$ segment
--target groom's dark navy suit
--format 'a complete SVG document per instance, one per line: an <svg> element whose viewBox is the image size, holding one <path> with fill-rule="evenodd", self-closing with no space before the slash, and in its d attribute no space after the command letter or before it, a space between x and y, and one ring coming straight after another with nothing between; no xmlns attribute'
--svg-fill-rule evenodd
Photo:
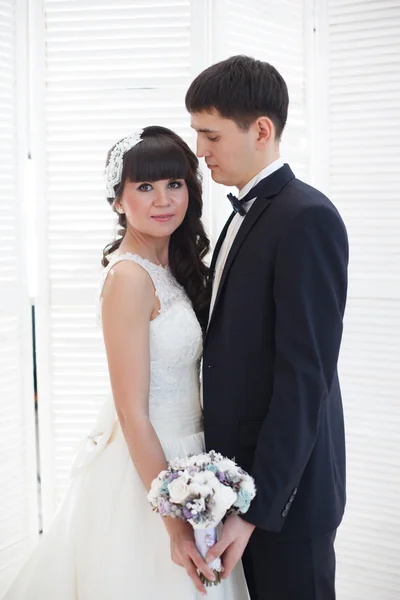
<svg viewBox="0 0 400 600"><path fill-rule="evenodd" d="M206 446L236 460L242 467L254 476L258 494L244 518L257 526L243 559L253 600L329 600L333 598L334 558L332 542L343 514L345 502L345 447L342 403L337 368L347 290L348 243L345 227L335 207L323 194L295 178L289 166L285 165L257 185L257 198L242 223L226 260L204 344L203 371L203 387ZM232 214L218 241L212 263L212 271L231 220Z"/></svg>

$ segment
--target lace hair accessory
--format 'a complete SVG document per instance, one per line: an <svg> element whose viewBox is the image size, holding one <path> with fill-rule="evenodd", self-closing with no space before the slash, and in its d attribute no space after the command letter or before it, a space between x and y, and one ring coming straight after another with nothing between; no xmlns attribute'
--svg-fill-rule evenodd
<svg viewBox="0 0 400 600"><path fill-rule="evenodd" d="M115 193L114 186L120 183L121 181L123 166L123 155L142 140L141 137L143 130L135 131L135 132L118 142L113 149L110 155L105 171L106 198L115 198Z"/></svg>

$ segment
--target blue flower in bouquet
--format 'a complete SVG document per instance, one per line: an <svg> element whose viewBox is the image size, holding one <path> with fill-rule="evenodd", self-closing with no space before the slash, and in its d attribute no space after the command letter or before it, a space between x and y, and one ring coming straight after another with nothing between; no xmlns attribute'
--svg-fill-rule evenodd
<svg viewBox="0 0 400 600"><path fill-rule="evenodd" d="M234 504L234 506L241 512L239 513L244 513L248 511L251 502L253 498L253 495L247 490L245 490L241 489L237 494L237 498Z"/></svg>
<svg viewBox="0 0 400 600"><path fill-rule="evenodd" d="M165 495L169 494L168 493L168 491L169 479L165 480L164 480L161 486L160 490L160 494Z"/></svg>
<svg viewBox="0 0 400 600"><path fill-rule="evenodd" d="M216 474L218 471L218 469L216 465L210 464L206 466L206 470L210 471Z"/></svg>

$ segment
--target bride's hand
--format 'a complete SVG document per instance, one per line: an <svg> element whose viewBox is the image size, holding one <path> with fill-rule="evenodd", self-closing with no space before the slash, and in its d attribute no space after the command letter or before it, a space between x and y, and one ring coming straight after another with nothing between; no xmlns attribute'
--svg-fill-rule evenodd
<svg viewBox="0 0 400 600"><path fill-rule="evenodd" d="M184 567L194 583L198 591L204 595L208 594L199 577L197 569L209 580L214 580L215 576L198 551L195 545L193 529L190 524L178 519L174 519L167 517L163 519L170 537L171 547L171 557L173 562L178 565Z"/></svg>

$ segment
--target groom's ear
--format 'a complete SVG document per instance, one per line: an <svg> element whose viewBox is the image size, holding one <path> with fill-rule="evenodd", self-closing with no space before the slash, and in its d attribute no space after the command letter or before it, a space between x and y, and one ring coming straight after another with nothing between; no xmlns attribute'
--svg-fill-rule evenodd
<svg viewBox="0 0 400 600"><path fill-rule="evenodd" d="M265 116L257 118L254 124L256 129L257 137L257 149L264 149L270 142L275 140L275 128L273 123L271 119Z"/></svg>

